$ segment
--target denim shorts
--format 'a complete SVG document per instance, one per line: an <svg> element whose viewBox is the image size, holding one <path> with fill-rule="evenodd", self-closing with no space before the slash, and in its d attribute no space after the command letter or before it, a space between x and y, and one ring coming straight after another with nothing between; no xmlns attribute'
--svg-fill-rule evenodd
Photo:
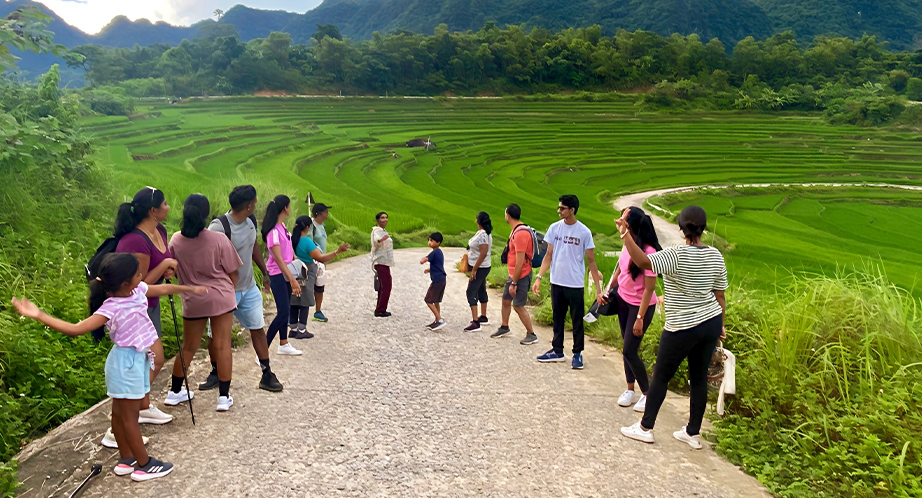
<svg viewBox="0 0 922 498"><path fill-rule="evenodd" d="M258 285L254 285L247 290L235 293L236 297L237 305L234 315L243 327L248 330L258 330L265 327L265 323L263 313L263 297Z"/></svg>
<svg viewBox="0 0 922 498"><path fill-rule="evenodd" d="M152 365L147 352L140 352L132 347L113 346L108 355L105 365L105 377L108 397L119 399L142 399L150 392L150 378Z"/></svg>

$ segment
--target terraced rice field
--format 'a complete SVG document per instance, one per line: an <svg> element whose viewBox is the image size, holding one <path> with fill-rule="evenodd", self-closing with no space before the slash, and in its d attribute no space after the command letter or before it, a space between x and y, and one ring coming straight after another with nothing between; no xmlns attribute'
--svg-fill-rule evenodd
<svg viewBox="0 0 922 498"><path fill-rule="evenodd" d="M707 209L714 232L735 245L728 259L729 271L746 280L740 283L759 285L783 280L793 270L828 274L852 268L884 271L893 282L922 297L922 272L922 195L903 191L855 189L818 190L784 189L768 192L763 189L745 189L737 192L716 192L684 195L681 201L667 203L670 210L677 211L689 204L697 204Z"/></svg>
<svg viewBox="0 0 922 498"><path fill-rule="evenodd" d="M841 181L922 184L922 136L855 127L832 127L813 115L692 114L674 115L638 114L632 100L604 103L572 102L525 103L508 100L346 99L249 98L186 102L180 105L145 104L138 109L151 114L147 119L90 118L83 125L101 146L97 159L112 164L127 196L146 184L163 188L176 208L189 192L202 192L214 201L216 212L224 209L229 188L244 182L256 184L263 202L279 192L296 198L295 211L307 212L303 200L310 190L317 201L334 205L334 223L368 229L377 211L389 211L392 229L403 233L430 226L452 235L472 228L477 211L489 211L502 235L509 232L502 223L503 208L512 201L522 205L524 221L542 228L556 219L556 198L563 193L576 193L583 201L579 216L595 233L613 234L611 199L622 193L688 185L763 182ZM796 223L844 238L876 239L876 227L850 222L849 211L842 211L828 227L818 229L809 216L825 201L807 200L789 203L780 211L744 210L752 219L737 212L733 222L724 222L748 268L772 268L790 261L788 253L767 251L772 246L788 246L790 237L824 246L813 231L796 232L780 239L777 227ZM871 255L863 245L844 246L830 239L826 264ZM406 149L407 139L431 137L436 149ZM907 207L899 219L918 222L922 217L919 207ZM751 247L742 242L761 236L778 242ZM890 207L873 204L876 220L888 218ZM751 200L773 205L774 198ZM920 246L907 243L906 253Z"/></svg>

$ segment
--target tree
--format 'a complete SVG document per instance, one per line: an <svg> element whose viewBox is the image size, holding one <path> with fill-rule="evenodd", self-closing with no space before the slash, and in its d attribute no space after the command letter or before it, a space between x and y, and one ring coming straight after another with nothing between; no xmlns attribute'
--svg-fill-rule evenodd
<svg viewBox="0 0 922 498"><path fill-rule="evenodd" d="M64 46L52 43L54 34L46 29L46 24L53 19L35 8L30 6L20 8L10 14L6 19L0 20L0 73L15 66L15 62L18 58L10 53L10 47L23 51L31 51L35 53L51 53L55 55L61 55L67 51Z"/></svg>
<svg viewBox="0 0 922 498"><path fill-rule="evenodd" d="M337 40L343 40L343 38L338 27L331 24L317 24L317 31L311 36L322 49L323 39L328 37Z"/></svg>
<svg viewBox="0 0 922 498"><path fill-rule="evenodd" d="M224 14L224 11L221 9L215 9L213 13L213 16L219 21L220 21Z"/></svg>
<svg viewBox="0 0 922 498"><path fill-rule="evenodd" d="M907 81L906 90L906 95L909 100L918 101L922 101L922 79L918 78L911 78Z"/></svg>

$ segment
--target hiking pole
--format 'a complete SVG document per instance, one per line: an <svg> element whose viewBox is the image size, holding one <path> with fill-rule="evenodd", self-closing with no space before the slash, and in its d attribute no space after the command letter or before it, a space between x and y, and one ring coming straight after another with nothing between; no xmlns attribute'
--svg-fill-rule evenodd
<svg viewBox="0 0 922 498"><path fill-rule="evenodd" d="M179 348L178 352L184 378L185 385L187 392L188 400L192 422L195 425L194 413L192 405L192 398L190 388L188 382L188 375L185 364L183 354L182 340L179 335L178 329L178 325L176 316L174 299L172 294L170 294L169 299L174 326L174 330Z"/></svg>
<svg viewBox="0 0 922 498"><path fill-rule="evenodd" d="M91 478L101 473L102 468L100 464L94 464L91 469L90 475L86 477L76 490L72 492L69 496L69 498L74 498L83 488L88 482Z"/></svg>

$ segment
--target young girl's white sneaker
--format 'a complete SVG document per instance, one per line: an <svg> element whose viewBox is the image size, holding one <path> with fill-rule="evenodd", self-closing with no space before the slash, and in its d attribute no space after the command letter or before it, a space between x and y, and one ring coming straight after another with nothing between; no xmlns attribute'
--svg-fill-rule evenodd
<svg viewBox="0 0 922 498"><path fill-rule="evenodd" d="M297 349L289 343L284 345L280 345L277 350L277 355L292 355L296 356L302 354L302 351Z"/></svg>
<svg viewBox="0 0 922 498"><path fill-rule="evenodd" d="M641 396L637 403L634 405L633 410L637 412L643 413L645 411L645 407L647 399L646 395L641 395Z"/></svg>
<svg viewBox="0 0 922 498"><path fill-rule="evenodd" d="M695 449L700 449L703 447L701 442L700 435L691 436L687 434L687 430L684 425L680 430L673 433L674 437L678 440L686 443L690 446Z"/></svg>
<svg viewBox="0 0 922 498"><path fill-rule="evenodd" d="M636 400L636 395L635 391L631 390L626 390L618 399L618 405L624 407L631 406Z"/></svg>
<svg viewBox="0 0 922 498"><path fill-rule="evenodd" d="M105 447L113 449L118 449L118 445L111 428L109 428L103 438L101 444ZM149 441L149 438L145 436L142 436L142 441L144 445L147 445Z"/></svg>
<svg viewBox="0 0 922 498"><path fill-rule="evenodd" d="M622 427L621 432L625 437L648 443L654 443L654 438L652 430L649 431L642 428L640 422L638 422L629 427Z"/></svg>

